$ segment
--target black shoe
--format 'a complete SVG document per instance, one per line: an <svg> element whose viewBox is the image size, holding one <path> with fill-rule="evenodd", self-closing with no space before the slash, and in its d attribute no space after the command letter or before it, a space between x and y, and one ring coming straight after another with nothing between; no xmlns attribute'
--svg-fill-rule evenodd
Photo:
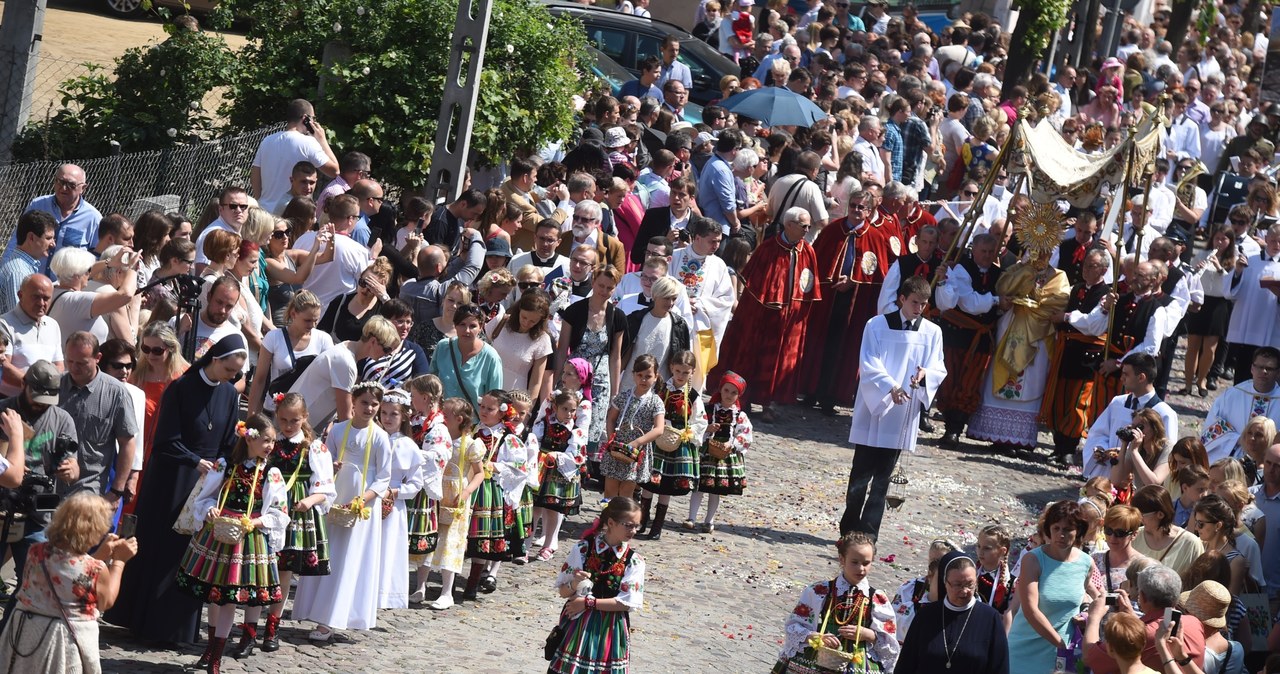
<svg viewBox="0 0 1280 674"><path fill-rule="evenodd" d="M274 652L279 650L280 646L278 635L264 637L261 647L262 652Z"/></svg>
<svg viewBox="0 0 1280 674"><path fill-rule="evenodd" d="M837 415L834 404L822 404L820 408L821 413L825 416L829 417L833 417Z"/></svg>
<svg viewBox="0 0 1280 674"><path fill-rule="evenodd" d="M1205 388L1209 391L1214 391L1218 390L1218 384L1217 379L1209 379Z"/></svg>
<svg viewBox="0 0 1280 674"><path fill-rule="evenodd" d="M478 601L478 595L476 589L466 589L462 594L463 601L469 601L473 602Z"/></svg>
<svg viewBox="0 0 1280 674"><path fill-rule="evenodd" d="M496 591L497 585L496 578L491 575L485 575L480 581L478 587L479 591L486 594L490 594Z"/></svg>
<svg viewBox="0 0 1280 674"><path fill-rule="evenodd" d="M948 447L958 447L961 442L959 432L949 431L942 437L941 442L942 445Z"/></svg>

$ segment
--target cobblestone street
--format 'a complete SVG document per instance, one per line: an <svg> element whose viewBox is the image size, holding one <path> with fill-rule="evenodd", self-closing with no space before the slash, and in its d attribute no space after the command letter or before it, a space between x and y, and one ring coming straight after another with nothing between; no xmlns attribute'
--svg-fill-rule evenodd
<svg viewBox="0 0 1280 674"><path fill-rule="evenodd" d="M834 543L852 451L845 441L850 420L846 410L833 419L793 407L780 424L757 424L756 444L748 458L751 483L747 496L724 499L715 534L690 533L679 526L687 512L688 498L673 499L672 519L661 542L636 542L648 565L645 612L633 616L632 667L633 672L762 672L772 665L782 638L782 625L805 583L836 574ZM257 653L246 661L224 660L225 672L546 672L540 649L561 604L551 584L573 538L599 510L593 493L583 514L567 523L555 561L502 568L499 592L441 613L423 609L382 611L376 631L343 633L329 646L311 646L305 638L314 625L283 621L284 646L276 654ZM955 451L936 448L936 434L922 439L920 452L908 459L909 499L900 511L886 513L872 584L889 591L923 571L927 542L942 535L970 546L980 526L1001 521L1024 539L1036 512L1047 502L1074 494L1080 482L1043 460L1033 463L995 455L970 442ZM199 656L194 646L186 652L155 651L128 639L123 631L103 625L102 664L107 672L176 672ZM1173 396L1171 401L1180 414L1205 411L1210 400ZM1199 432L1184 416L1183 433Z"/></svg>

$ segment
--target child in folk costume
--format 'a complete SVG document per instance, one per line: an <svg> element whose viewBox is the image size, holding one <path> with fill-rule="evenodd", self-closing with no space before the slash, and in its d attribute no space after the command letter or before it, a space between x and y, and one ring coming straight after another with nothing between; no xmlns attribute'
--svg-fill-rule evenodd
<svg viewBox="0 0 1280 674"><path fill-rule="evenodd" d="M601 470L605 478L604 503L617 496L634 494L637 481L649 479L651 452L650 443L664 431L665 409L654 388L658 383L658 363L652 355L644 354L635 359L632 368L634 387L622 392L611 400L606 423L606 443L601 461Z"/></svg>
<svg viewBox="0 0 1280 674"><path fill-rule="evenodd" d="M484 480L471 496L471 514L466 556L472 560L471 569L464 595L464 600L476 600L478 590L489 594L496 589L496 574L502 562L512 559L507 523L515 521L515 514L500 483L500 469L506 460L505 476L517 465L513 458L519 454L519 467L524 465L524 447L516 433L516 426L518 413L507 392L494 388L481 397L478 414L480 425L474 436L484 446L476 450L483 452Z"/></svg>
<svg viewBox="0 0 1280 674"><path fill-rule="evenodd" d="M556 586L561 597L568 599L560 614L559 623L548 643L551 651L548 672L556 674L625 674L629 669L630 611L642 609L645 577L645 561L629 544L639 526L641 515L638 503L627 497L614 497L603 510L600 517L572 548L556 579Z"/></svg>
<svg viewBox="0 0 1280 674"><path fill-rule="evenodd" d="M422 459L423 487L408 505L408 545L411 562L417 565L417 588L409 597L410 604L425 602L426 580L430 570L428 555L438 548L438 507L445 468L453 453L453 443L440 406L443 393L443 385L435 375L426 374L412 379L408 384L414 416L411 422L413 438L419 449Z"/></svg>
<svg viewBox="0 0 1280 674"><path fill-rule="evenodd" d="M329 546L324 516L334 499L332 456L308 423L308 413L303 397L297 393L275 395L276 442L268 459L268 466L279 470L285 479L289 520L277 561L281 587L285 589L280 600L270 605L261 647L265 653L279 650L278 627L293 576L323 576L330 572ZM238 659L253 653L261 607L246 608L241 638L231 655Z"/></svg>
<svg viewBox="0 0 1280 674"><path fill-rule="evenodd" d="M543 407L534 426L533 435L539 439L540 485L535 501L534 516L542 523L542 533L530 543L542 546L537 558L544 561L550 559L558 548L558 535L564 516L578 514L582 500L579 472L584 463L587 438L592 411L591 390L583 384L591 381L591 366L586 360L575 358L567 361L561 374L561 387Z"/></svg>
<svg viewBox="0 0 1280 674"><path fill-rule="evenodd" d="M746 413L740 406L741 397L745 391L746 379L729 370L721 376L717 399L713 399L712 407L705 420L705 436L700 455L699 481L697 491L691 496L689 516L683 525L685 529L694 529L704 493L709 495L707 513L701 526L702 532L715 532L714 521L722 495L742 495L746 484L744 455L753 443L753 427ZM723 459L709 452L713 444L729 453Z"/></svg>
<svg viewBox="0 0 1280 674"><path fill-rule="evenodd" d="M839 650L850 656L848 672L893 672L900 651L894 613L886 593L871 587L867 580L876 552L874 541L866 533L854 532L842 536L837 545L842 571L836 578L817 582L807 587L785 624L786 639L772 672L776 674L827 671L818 667L820 648Z"/></svg>
<svg viewBox="0 0 1280 674"><path fill-rule="evenodd" d="M654 442L649 478L641 487L646 492L641 501L642 515L641 535L650 524L649 513L654 493L659 495L656 513L648 533L642 536L650 540L660 540L671 497L688 494L697 487L700 463L699 450L707 422L701 396L689 387L697 364L691 351L680 351L669 357L668 366L672 375L660 395L663 401L665 414L665 428L658 442ZM676 445L670 451L664 450L664 439L672 439Z"/></svg>
<svg viewBox="0 0 1280 674"><path fill-rule="evenodd" d="M1011 542L1011 535L1002 525L992 524L986 526L979 532L976 543L978 584L976 593L978 600L988 604L1002 615L1007 630L1012 623L1011 602L1015 595L1015 587L1016 577L1010 572L1008 558Z"/></svg>
<svg viewBox="0 0 1280 674"><path fill-rule="evenodd" d="M195 517L202 527L193 537L180 562L176 583L207 604L213 634L197 666L218 672L237 606L264 606L283 599L274 552L280 547L289 517L285 510L287 499L284 479L278 469L267 465L267 459L275 442L275 431L269 418L255 414L237 426L238 440L227 461L220 459L203 479L202 488L193 505ZM239 526L239 535L232 543L223 529L232 524Z"/></svg>
<svg viewBox="0 0 1280 674"><path fill-rule="evenodd" d="M531 433L533 402L527 391L511 389L508 393L516 413L514 432L519 439L524 450L523 454L513 454L499 462L499 481L516 518L508 528L508 538L514 564L522 565L528 562L526 539L533 535L537 523L534 516L534 497L539 485L538 460L539 456L538 445L539 439Z"/></svg>
<svg viewBox="0 0 1280 674"><path fill-rule="evenodd" d="M392 465L389 486L382 498L381 518L382 536L382 562L378 593L378 608L408 608L408 586L409 552L407 504L422 491L424 477L422 469L423 460L417 445L413 440L410 422L411 395L405 390L397 388L385 392L379 412L379 424L390 433L392 448Z"/></svg>
<svg viewBox="0 0 1280 674"><path fill-rule="evenodd" d="M446 610L454 605L453 588L456 575L463 570L467 550L472 495L486 479L484 460L486 449L484 445L471 437L474 411L469 403L460 398L449 398L442 403L440 411L450 442L450 455L443 474L428 480L427 489L438 489L442 495L439 501L439 537L430 566L441 574L441 590L438 598L427 606L434 610ZM419 574L420 589L424 595L426 575L420 567Z"/></svg>
<svg viewBox="0 0 1280 674"><path fill-rule="evenodd" d="M389 435L374 422L383 394L382 386L374 382L361 382L352 387L353 415L350 420L334 423L326 440L329 451L335 458L335 504L329 511L328 530L332 562L330 575L303 577L298 581L292 616L296 621L311 620L319 624L308 636L315 641L328 642L336 629L371 629L376 626L378 590L381 565L381 521L372 514L381 512L380 495L386 492L391 481L392 449Z"/></svg>

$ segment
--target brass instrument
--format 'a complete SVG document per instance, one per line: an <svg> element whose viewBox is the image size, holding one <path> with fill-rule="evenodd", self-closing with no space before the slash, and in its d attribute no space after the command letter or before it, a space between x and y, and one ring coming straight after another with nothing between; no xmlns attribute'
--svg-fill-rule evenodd
<svg viewBox="0 0 1280 674"><path fill-rule="evenodd" d="M1198 177L1203 174L1207 173L1207 169L1203 163L1197 160L1184 176L1178 180L1174 191L1178 201L1188 208L1193 207L1195 202L1195 190Z"/></svg>

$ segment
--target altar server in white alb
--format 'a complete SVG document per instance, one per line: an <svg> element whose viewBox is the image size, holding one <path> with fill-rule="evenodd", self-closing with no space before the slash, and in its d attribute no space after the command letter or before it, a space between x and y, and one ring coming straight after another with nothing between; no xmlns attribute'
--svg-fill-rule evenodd
<svg viewBox="0 0 1280 674"><path fill-rule="evenodd" d="M1242 457L1241 435L1250 420L1258 416L1266 416L1280 425L1280 390L1277 386L1277 378L1280 373L1280 350L1269 346L1256 349L1252 355L1251 366L1251 379L1221 392L1214 402L1206 417L1201 436L1211 463L1226 457Z"/></svg>
<svg viewBox="0 0 1280 674"><path fill-rule="evenodd" d="M944 363L941 329L921 317L927 305L930 290L928 280L912 275L902 283L897 300L900 310L874 317L865 326L860 355L860 374L849 439L855 449L846 498L846 508L840 524L842 535L855 531L878 535L891 476L901 451L915 451L921 407L928 408L947 373Z"/></svg>
<svg viewBox="0 0 1280 674"><path fill-rule="evenodd" d="M1263 284L1271 285L1274 280L1280 280L1280 223L1267 229L1264 240L1265 246L1261 253L1245 258L1243 251L1237 262L1232 276L1224 283L1223 294L1233 305L1226 340L1229 344L1228 361L1234 369L1235 383L1242 383L1250 378L1253 353L1260 346L1276 346L1276 319L1278 303L1276 292Z"/></svg>

